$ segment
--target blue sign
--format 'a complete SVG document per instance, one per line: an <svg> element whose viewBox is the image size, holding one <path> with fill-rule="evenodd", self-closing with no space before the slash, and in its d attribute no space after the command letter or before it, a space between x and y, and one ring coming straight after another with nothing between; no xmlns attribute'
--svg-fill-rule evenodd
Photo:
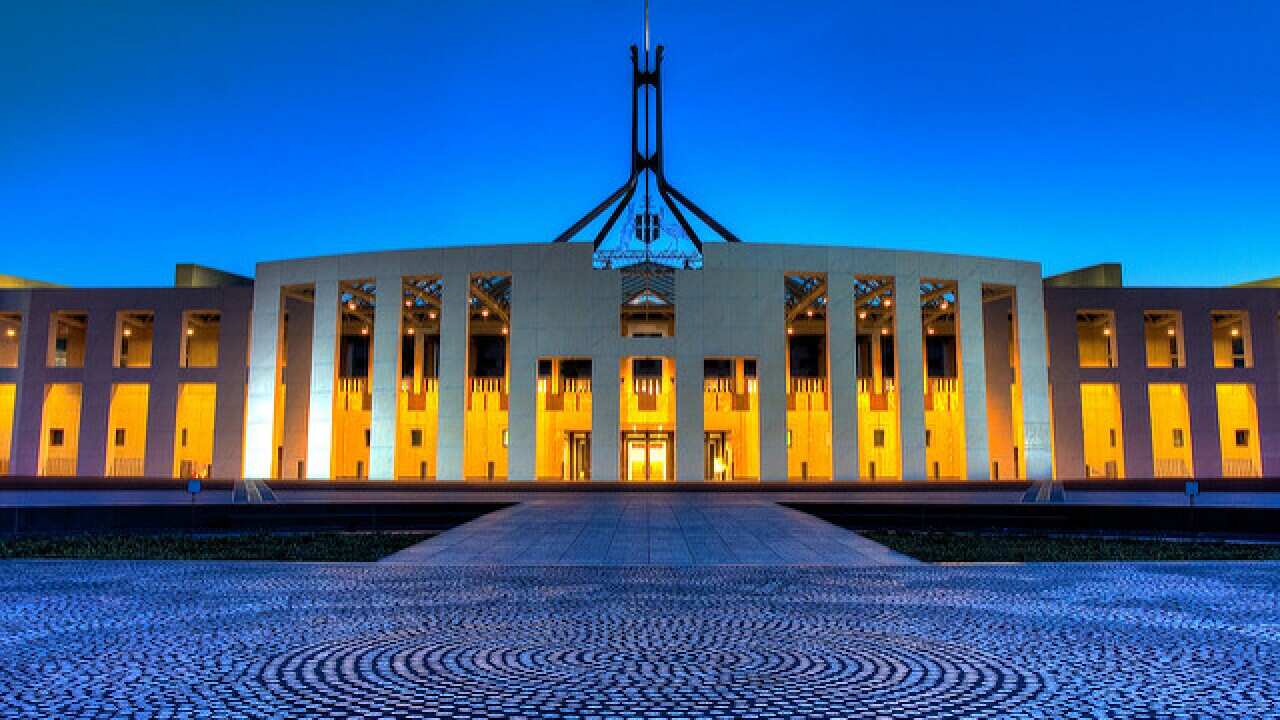
<svg viewBox="0 0 1280 720"><path fill-rule="evenodd" d="M198 494L201 490L201 480L193 478L188 480L187 487L189 493L193 495Z"/></svg>

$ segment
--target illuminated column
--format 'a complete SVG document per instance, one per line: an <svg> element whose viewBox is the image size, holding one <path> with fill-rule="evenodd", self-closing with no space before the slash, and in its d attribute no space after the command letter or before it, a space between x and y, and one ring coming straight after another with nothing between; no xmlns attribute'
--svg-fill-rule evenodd
<svg viewBox="0 0 1280 720"><path fill-rule="evenodd" d="M378 275L375 279L375 303L371 378L371 410L369 472L368 477L373 480L391 480L395 478L395 452L398 392L399 388L399 353L401 345L401 319L403 308L402 277L398 273Z"/></svg>
<svg viewBox="0 0 1280 720"><path fill-rule="evenodd" d="M314 302L312 344L312 365L308 419L306 472L309 479L328 479L331 475L334 393L336 377L336 353L338 337L338 281L333 276L316 280Z"/></svg>
<svg viewBox="0 0 1280 720"><path fill-rule="evenodd" d="M440 316L440 359L438 397L437 479L444 481L463 480L463 448L467 353L468 311L470 292L470 275L464 271L443 274L442 306Z"/></svg>
<svg viewBox="0 0 1280 720"><path fill-rule="evenodd" d="M901 479L910 481L927 479L926 470L925 423L924 414L924 373L922 315L920 292L920 278L915 275L896 275L894 279L896 355L897 365L896 379L900 412Z"/></svg>
<svg viewBox="0 0 1280 720"><path fill-rule="evenodd" d="M617 481L620 463L619 448L620 396L620 355L616 352L599 352L592 355L592 395L591 477L593 481ZM616 303L616 295L611 299Z"/></svg>
<svg viewBox="0 0 1280 720"><path fill-rule="evenodd" d="M275 450L273 446L276 390L281 340L281 290L276 273L259 266L255 278L251 330L251 347L248 377L243 476L250 478L267 478L271 476Z"/></svg>
<svg viewBox="0 0 1280 720"><path fill-rule="evenodd" d="M531 273L523 276L524 282L513 273L511 285L510 313L508 325L508 469L507 476L509 481L534 481L536 473L536 344L537 330L534 318L538 309L533 284L539 280Z"/></svg>
<svg viewBox="0 0 1280 720"><path fill-rule="evenodd" d="M964 414L964 444L966 452L966 480L987 480L991 478L988 430L987 391L982 283L978 278L959 278L957 286L957 325L958 348L963 389L962 409Z"/></svg>
<svg viewBox="0 0 1280 720"><path fill-rule="evenodd" d="M831 407L833 465L833 479L837 481L852 481L858 479L856 395L856 368L857 348L854 321L854 278L852 273L829 273L827 291L827 323L829 363L828 376Z"/></svg>
<svg viewBox="0 0 1280 720"><path fill-rule="evenodd" d="M1047 347L1043 298L1043 282L1037 273L1015 285L1015 304L1022 399L1026 472L1027 480L1039 480L1052 478L1052 458L1050 440L1050 419L1048 390Z"/></svg>

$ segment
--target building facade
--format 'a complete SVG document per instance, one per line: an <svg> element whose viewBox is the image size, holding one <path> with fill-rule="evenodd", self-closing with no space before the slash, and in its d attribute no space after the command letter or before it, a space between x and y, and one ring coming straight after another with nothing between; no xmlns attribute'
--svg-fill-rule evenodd
<svg viewBox="0 0 1280 720"><path fill-rule="evenodd" d="M220 477L461 481L781 482L1216 477L1261 477L1280 467L1280 288L1125 288L1112 279L1042 279L1039 264L954 255L826 246L719 243L704 246L700 268L674 268L653 263L601 269L588 243L549 243L392 251L261 263L252 282L211 274L174 288L88 289L21 287L0 290L0 473L19 476Z"/></svg>

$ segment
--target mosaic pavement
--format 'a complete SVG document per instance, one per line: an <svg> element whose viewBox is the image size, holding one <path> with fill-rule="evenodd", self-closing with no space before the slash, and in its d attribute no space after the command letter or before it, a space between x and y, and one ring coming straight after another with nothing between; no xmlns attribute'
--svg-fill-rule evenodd
<svg viewBox="0 0 1280 720"><path fill-rule="evenodd" d="M0 566L0 718L491 718L1280 718L1280 564L1249 564L836 568L527 567L504 568L302 564L7 562Z"/></svg>

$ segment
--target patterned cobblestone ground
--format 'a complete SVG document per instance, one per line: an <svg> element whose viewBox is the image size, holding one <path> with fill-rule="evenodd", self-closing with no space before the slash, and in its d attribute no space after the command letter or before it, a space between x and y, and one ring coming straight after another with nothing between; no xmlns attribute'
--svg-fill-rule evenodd
<svg viewBox="0 0 1280 720"><path fill-rule="evenodd" d="M0 716L32 718L677 718L1280 718L1280 565L1240 565L837 568L444 568L322 565L8 562L0 565Z"/></svg>

